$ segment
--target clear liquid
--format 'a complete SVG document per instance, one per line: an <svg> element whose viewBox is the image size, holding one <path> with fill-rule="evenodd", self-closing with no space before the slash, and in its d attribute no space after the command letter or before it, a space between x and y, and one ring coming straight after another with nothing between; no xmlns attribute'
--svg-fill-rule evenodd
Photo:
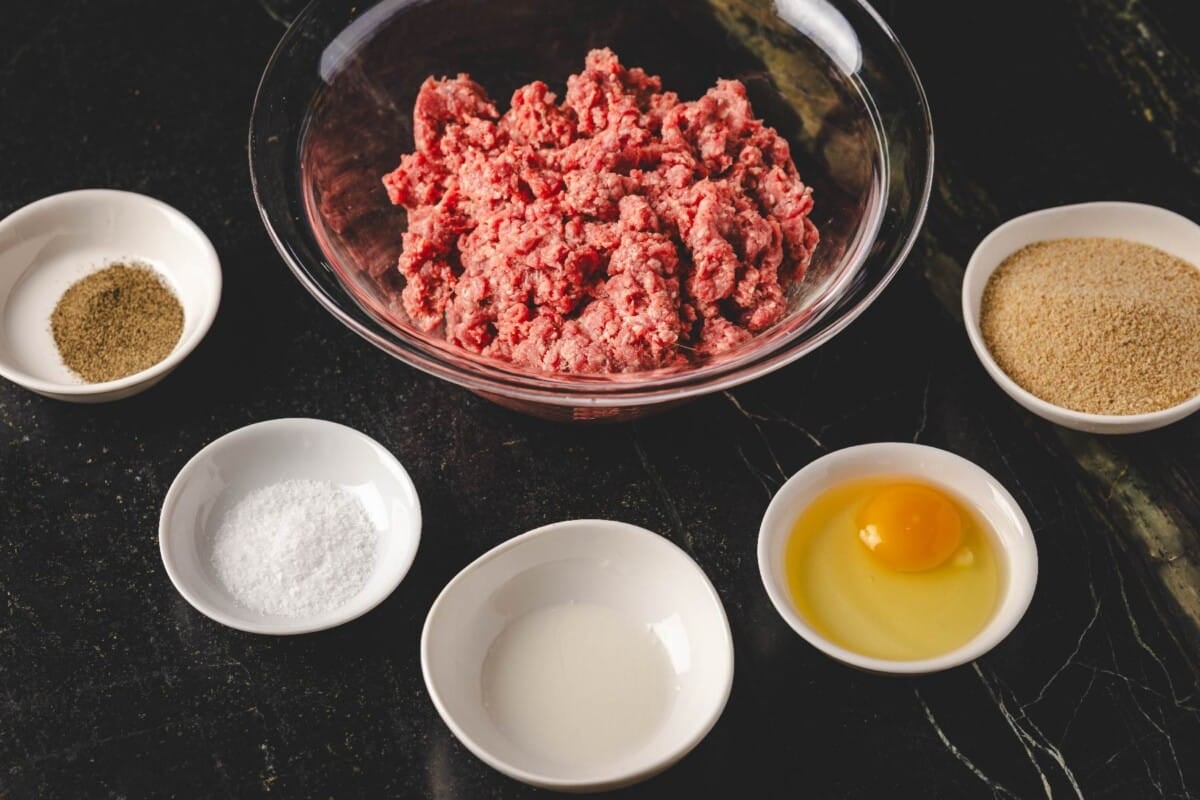
<svg viewBox="0 0 1200 800"><path fill-rule="evenodd" d="M605 763L626 756L648 742L664 721L674 694L674 675L665 650L653 631L602 605L587 603L571 603L539 609L516 620L503 630L487 652L482 671L483 702L497 727L522 748L539 757L574 767Z"/></svg>

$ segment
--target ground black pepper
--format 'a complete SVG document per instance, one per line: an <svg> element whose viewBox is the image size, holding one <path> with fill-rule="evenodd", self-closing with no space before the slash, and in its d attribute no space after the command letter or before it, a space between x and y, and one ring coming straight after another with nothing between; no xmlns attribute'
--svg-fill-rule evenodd
<svg viewBox="0 0 1200 800"><path fill-rule="evenodd" d="M57 304L51 316L51 330L58 349L66 365L89 383L115 380L146 369L167 357L178 342L183 330L184 314L179 301L154 270L142 264L114 264L85 277L69 287Z"/></svg>

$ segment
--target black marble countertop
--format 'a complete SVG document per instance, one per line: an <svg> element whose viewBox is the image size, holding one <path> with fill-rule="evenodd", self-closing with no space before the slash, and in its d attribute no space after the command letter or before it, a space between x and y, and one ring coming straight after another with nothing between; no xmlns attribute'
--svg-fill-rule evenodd
<svg viewBox="0 0 1200 800"><path fill-rule="evenodd" d="M557 519L600 516L646 525L685 547L715 582L731 619L737 663L732 699L716 728L683 763L618 797L1200 797L1200 417L1155 433L1109 439L1062 430L1023 411L996 388L972 354L957 313L962 267L978 240L997 223L1024 211L1074 201L1116 198L1154 203L1200 219L1200 5L1162 0L1011 0L1005 3L880 3L924 78L934 112L939 161L932 206L921 240L897 279L863 317L828 345L775 375L631 425L569 427L518 416L396 362L341 327L296 283L267 239L251 194L246 163L246 127L258 76L298 3L49 0L6 4L0 26L0 216L47 194L82 187L119 187L158 196L192 217L214 240L226 275L222 309L208 338L163 384L136 398L97 407L54 402L0 381L0 797L522 797L540 794L489 769L452 738L424 691L418 659L419 628L437 591L468 561L509 536ZM755 532L770 495L790 473L835 448L876 440L918 441L963 454L998 476L1027 511L1041 552L1040 584L1026 619L1004 643L976 662L939 675L911 679L868 676L828 659L794 635L769 605L755 564ZM161 500L177 469L206 442L247 423L282 416L320 416L376 436L407 465L426 514L421 548L409 577L377 610L337 630L285 639L240 634L199 615L173 590L160 561L156 530Z"/></svg>

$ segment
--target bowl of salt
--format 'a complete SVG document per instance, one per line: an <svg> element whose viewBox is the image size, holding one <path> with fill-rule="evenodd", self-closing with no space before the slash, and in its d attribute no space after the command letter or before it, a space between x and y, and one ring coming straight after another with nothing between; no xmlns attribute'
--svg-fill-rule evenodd
<svg viewBox="0 0 1200 800"><path fill-rule="evenodd" d="M363 615L384 600L401 582L415 558L421 527L420 505L414 485L399 461L382 445L354 429L322 419L276 419L251 425L218 438L198 452L182 469L165 496L160 521L160 549L165 569L178 592L198 611L221 624L252 633L280 635L305 633L331 628Z"/></svg>

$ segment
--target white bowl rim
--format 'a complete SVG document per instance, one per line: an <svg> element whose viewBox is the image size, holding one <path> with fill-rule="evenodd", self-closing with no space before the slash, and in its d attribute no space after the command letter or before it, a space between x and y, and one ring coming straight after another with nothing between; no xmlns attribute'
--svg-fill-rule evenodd
<svg viewBox="0 0 1200 800"><path fill-rule="evenodd" d="M444 587L430 608L423 627L420 644L422 673L428 693L442 719L455 737L477 757L497 771L528 784L543 788L573 791L624 787L648 778L676 763L693 750L711 731L723 713L731 693L734 674L734 647L728 617L718 592L700 565L676 543L648 529L622 521L591 518L563 520L538 527L513 537L488 550L459 571ZM531 540L569 528L596 525L611 529L620 528L637 535L651 537L667 547L668 551L686 562L690 571L701 581L719 616L727 656L725 674L720 697L712 713L692 734L661 757L623 773L566 779L550 777L516 767L494 756L458 725L443 703L431 677L430 656L430 623L450 590L468 574L510 550L527 545Z"/></svg>
<svg viewBox="0 0 1200 800"><path fill-rule="evenodd" d="M248 633L282 636L310 633L337 627L370 612L391 595L407 575L419 549L422 521L419 497L406 469L390 450L368 435L347 425L323 419L303 417L283 417L248 424L220 436L203 447L180 469L164 497L159 519L159 548L164 567L171 582L180 595L197 611L222 625ZM173 557L169 554L168 539L173 535L168 532L168 520L170 513L191 476L216 449L246 436L249 432L299 425L327 428L340 436L350 436L365 441L386 456L386 463L395 473L399 481L410 489L415 502L413 510L413 546L406 563L396 565L396 580L384 585L361 604L348 603L318 623L302 618L255 622L228 615L210 606L194 593L175 567Z"/></svg>
<svg viewBox="0 0 1200 800"><path fill-rule="evenodd" d="M144 194L123 190L103 188L87 188L67 191L44 197L19 208L0 220L0 230L53 206L63 204L73 199L101 201L114 198L124 202L143 203L157 208L177 221L178 225L197 237L205 256L201 262L210 268L207 282L208 290L203 299L203 308L196 327L186 339L181 339L167 357L146 369L112 381L92 383L60 383L33 377L0 359L0 376L35 392L62 395L83 396L103 394L129 388L163 376L171 371L191 353L208 332L217 314L222 288L222 274L219 257L210 239L196 223L176 208L156 198Z"/></svg>
<svg viewBox="0 0 1200 800"><path fill-rule="evenodd" d="M974 462L947 450L910 442L874 442L835 450L811 462L791 476L772 497L760 527L757 552L761 580L773 605L789 626L804 639L830 657L855 667L877 673L914 675L943 671L974 660L992 649L1011 633L1027 611L1036 588L1038 568L1037 548L1028 519L1011 493L992 475ZM799 615L785 589L777 585L771 574L773 560L771 552L772 531L786 492L797 484L806 482L820 468L832 462L856 457L874 450L893 450L921 453L948 460L984 480L1018 522L1019 539L1024 545L1016 548L998 542L1010 558L1011 567L1008 572L996 613L972 639L955 649L934 657L908 660L885 659L866 656L836 644L817 632ZM998 613L1005 599L1014 596L1018 599L1011 613L1004 615ZM903 468L878 470L878 474L896 475L903 473ZM939 481L952 489L952 481ZM1018 580L1018 570L1026 580ZM1014 595L1022 586L1025 591Z"/></svg>
<svg viewBox="0 0 1200 800"><path fill-rule="evenodd" d="M1008 220L991 231L975 248L964 272L961 305L965 328L974 351L993 379L1005 392L1042 417L1071 428L1096 432L1116 433L1124 429L1148 430L1163 426L1200 410L1200 392L1178 404L1156 411L1125 415L1098 414L1078 411L1043 400L1017 384L997 363L984 342L978 315L970 312L972 300L968 291L969 277L986 269L989 277L1004 259L985 267L981 254L991 242L1013 228L1023 227L1035 219L1089 210L1138 210L1162 215L1199 228L1196 223L1179 213L1154 205L1125 201L1092 201L1057 206L1031 211ZM1151 241L1141 242L1155 247Z"/></svg>

